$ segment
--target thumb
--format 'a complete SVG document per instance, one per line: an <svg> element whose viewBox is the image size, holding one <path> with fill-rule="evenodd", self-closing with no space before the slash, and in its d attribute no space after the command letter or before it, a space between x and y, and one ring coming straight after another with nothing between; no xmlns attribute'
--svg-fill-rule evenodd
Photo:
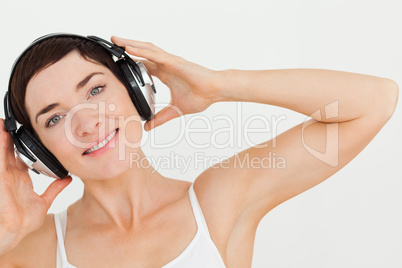
<svg viewBox="0 0 402 268"><path fill-rule="evenodd" d="M49 209L54 200L59 193L67 186L71 183L73 177L69 176L67 178L63 179L57 179L49 185L49 186L46 190L41 196L46 203L48 208Z"/></svg>
<svg viewBox="0 0 402 268"><path fill-rule="evenodd" d="M147 60L140 60L140 62L142 62L145 66L146 68L152 76L157 76L157 65L154 63Z"/></svg>
<svg viewBox="0 0 402 268"><path fill-rule="evenodd" d="M150 131L150 130L159 126L165 123L170 120L183 115L182 111L177 107L173 105L169 104L169 105L165 107L160 111L156 113L153 119L146 122L144 126L145 131Z"/></svg>

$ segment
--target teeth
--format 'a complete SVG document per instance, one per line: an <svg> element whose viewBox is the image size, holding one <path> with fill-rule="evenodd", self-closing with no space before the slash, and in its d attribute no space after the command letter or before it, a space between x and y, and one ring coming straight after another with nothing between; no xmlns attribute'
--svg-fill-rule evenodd
<svg viewBox="0 0 402 268"><path fill-rule="evenodd" d="M117 130L114 131L104 140L95 146L84 152L86 153L83 154L87 154L95 151L102 148L103 147L114 137L117 132Z"/></svg>

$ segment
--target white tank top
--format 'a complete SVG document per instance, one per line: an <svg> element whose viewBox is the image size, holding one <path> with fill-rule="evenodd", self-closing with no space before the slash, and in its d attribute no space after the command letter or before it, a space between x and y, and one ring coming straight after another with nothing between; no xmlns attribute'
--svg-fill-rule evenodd
<svg viewBox="0 0 402 268"><path fill-rule="evenodd" d="M197 225L197 232L193 239L184 251L180 255L170 262L161 268L206 268L204 267L213 268L224 268L225 266L217 248L211 238L201 209L194 191L192 183L189 189L189 195L193 211ZM57 237L57 263L56 268L77 268L68 262L64 244L64 238L66 230L67 216L67 210L66 210L54 215Z"/></svg>

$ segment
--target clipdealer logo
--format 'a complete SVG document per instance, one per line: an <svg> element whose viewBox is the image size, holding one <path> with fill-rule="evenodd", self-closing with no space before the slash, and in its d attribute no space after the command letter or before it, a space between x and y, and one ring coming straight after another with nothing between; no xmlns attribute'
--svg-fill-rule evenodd
<svg viewBox="0 0 402 268"><path fill-rule="evenodd" d="M326 133L325 140L326 144L325 151L322 153L315 149L310 147L305 141L305 131L306 127L315 123L319 121L313 119L306 121L306 119L302 126L302 143L304 147L312 156L321 161L335 168L339 163L339 126L338 122L330 123L325 124L326 129ZM339 101L337 100L329 104L324 107L325 113L325 119L330 119L339 117ZM321 110L318 110L312 114L311 117L315 116L319 118L320 122L322 119Z"/></svg>
<svg viewBox="0 0 402 268"><path fill-rule="evenodd" d="M280 122L287 119L287 115L272 115L270 120L260 114L251 116L242 124L242 103L238 102L236 118L232 118L228 115L216 115L212 120L227 126L212 130L211 119L201 114L195 114L186 121L185 115L178 117L180 124L180 131L173 141L156 143L154 130L153 131L134 142L126 140L126 135L119 135L119 160L127 160L126 148L141 148L141 142L146 143L150 138L150 148L155 149L172 148L184 139L194 149L204 149L212 147L217 149L242 147L242 137L249 147L261 148L267 147L268 143L255 144L250 140L250 135L264 133L271 134L269 145L273 148L277 148L277 136L278 126ZM325 139L326 143L325 153L321 153L307 144L305 132L306 128L318 121L313 119L307 121L308 117L302 125L301 138L303 146L312 156L325 163L332 166L338 165L338 123L326 124L327 131ZM105 117L106 111L116 111L116 104L100 102L98 103L82 103L72 108L66 117L65 124L65 134L70 143L80 148L87 148L88 144L76 139L72 130L72 121L76 113L85 109L92 110L97 113L99 122L109 120L108 124L109 128L116 127L116 120L116 116ZM221 163L222 167L229 164L227 157L216 158L200 153L195 153L192 159L180 158L176 155L159 159L148 159L155 166L169 166L168 162L175 163L181 163L179 169L187 169L191 162L196 168L202 165L207 168ZM273 150L265 156L258 159L247 154L242 156L234 154L232 163L242 168L286 168L286 159ZM325 119L338 118L339 102L335 101L325 106ZM141 118L137 115L133 115L126 118L122 116L117 117L119 124L125 125L134 121L141 126ZM199 138L192 139L192 136L206 134L209 140L203 143L199 142ZM140 161L136 155L131 153L130 160L133 166ZM205 123L206 128L193 127L193 123L197 120ZM263 122L264 128L252 128L251 124L256 121ZM225 133L229 138L223 143L219 143L217 137ZM321 111L319 109L310 116L322 119ZM182 115L180 109L167 104L178 113ZM166 105L159 104L161 108ZM99 132L100 136L105 134Z"/></svg>
<svg viewBox="0 0 402 268"><path fill-rule="evenodd" d="M154 168L154 172L161 169L170 170L177 170L181 173L187 172L190 168L203 170L209 168L218 168L225 169L230 168L253 169L286 169L286 161L284 157L277 156L277 154L273 152L269 152L267 156L263 157L251 156L250 153L241 154L236 154L230 158L226 157L209 156L202 152L197 152L190 156L183 156L170 151L169 155L161 156L156 158L152 156L143 158L139 153L130 153L130 168Z"/></svg>

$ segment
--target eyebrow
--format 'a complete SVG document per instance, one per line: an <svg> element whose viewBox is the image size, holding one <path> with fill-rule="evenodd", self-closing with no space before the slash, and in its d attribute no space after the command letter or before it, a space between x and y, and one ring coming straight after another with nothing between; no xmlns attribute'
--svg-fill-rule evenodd
<svg viewBox="0 0 402 268"><path fill-rule="evenodd" d="M84 79L77 84L76 88L76 92L77 92L87 84L93 76L98 75L102 75L105 73L99 72L93 72L85 77ZM37 124L37 120L39 116L46 113L50 111L61 104L57 103L53 103L49 105L48 105L40 110L36 115L35 121Z"/></svg>
<svg viewBox="0 0 402 268"><path fill-rule="evenodd" d="M77 84L76 91L77 91L86 85L93 76L98 75L102 75L105 73L99 72L94 72L85 77L82 81Z"/></svg>

